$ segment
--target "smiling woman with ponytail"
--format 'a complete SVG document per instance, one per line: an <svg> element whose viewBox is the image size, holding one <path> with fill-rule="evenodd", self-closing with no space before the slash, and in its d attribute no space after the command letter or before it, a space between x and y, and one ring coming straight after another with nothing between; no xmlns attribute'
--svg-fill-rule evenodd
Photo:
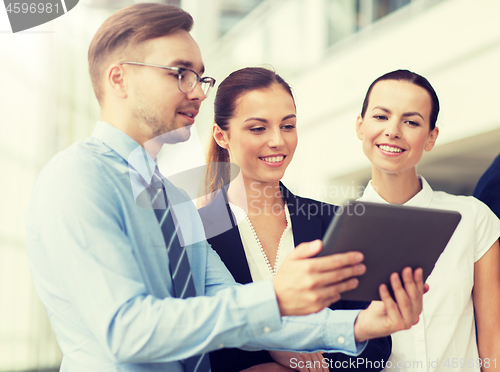
<svg viewBox="0 0 500 372"><path fill-rule="evenodd" d="M299 197L290 192L280 181L292 159L298 142L296 109L291 88L276 72L263 68L244 68L229 75L219 86L215 100L215 116L207 159L211 167L207 180L213 191L220 190L209 205L199 210L208 240L232 274L237 282L244 283L273 278L286 256L300 243L322 238L335 212L335 207L318 201ZM301 366L300 371L328 371L330 366L349 365L352 357L342 354L271 352L265 351L251 352L235 349L224 349L210 354L212 372L259 371L291 371ZM364 351L358 358L379 362L379 368L360 368L356 371L381 371L380 363L389 357L391 348L390 337L369 341ZM340 300L331 305L331 309L358 309L368 307L367 303ZM230 183L229 167L225 166L229 162L237 164L242 171L236 180ZM295 212L312 210L320 211L314 215ZM305 368L306 364L316 368Z"/></svg>

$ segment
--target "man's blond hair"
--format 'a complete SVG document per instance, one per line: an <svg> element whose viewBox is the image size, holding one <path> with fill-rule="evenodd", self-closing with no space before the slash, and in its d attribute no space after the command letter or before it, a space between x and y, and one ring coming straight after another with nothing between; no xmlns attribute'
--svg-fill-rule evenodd
<svg viewBox="0 0 500 372"><path fill-rule="evenodd" d="M145 41L171 34L178 30L192 31L193 20L190 14L176 6L154 3L143 3L129 6L117 11L104 22L96 33L90 44L88 54L89 72L95 95L101 106L103 101L103 92L101 81L106 68L109 64L110 57L118 55L125 55L132 49L137 47Z"/></svg>

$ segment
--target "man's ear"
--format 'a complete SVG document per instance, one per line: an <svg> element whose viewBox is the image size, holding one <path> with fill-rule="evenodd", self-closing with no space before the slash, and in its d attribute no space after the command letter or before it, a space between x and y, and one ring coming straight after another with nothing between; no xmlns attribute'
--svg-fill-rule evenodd
<svg viewBox="0 0 500 372"><path fill-rule="evenodd" d="M362 140L363 138L363 130L362 126L363 122L363 118L359 115L356 120L356 132L358 139Z"/></svg>
<svg viewBox="0 0 500 372"><path fill-rule="evenodd" d="M125 70L122 64L115 63L108 67L106 78L106 82L105 82L109 89L111 94L113 94L120 98L127 98L127 82L125 78Z"/></svg>
<svg viewBox="0 0 500 372"><path fill-rule="evenodd" d="M214 123L212 129L212 134L214 138L214 139L220 147L227 149L229 149L229 147L227 133L220 128L216 123Z"/></svg>
<svg viewBox="0 0 500 372"><path fill-rule="evenodd" d="M434 146L436 141L439 134L439 130L436 126L429 134L427 141L427 142L425 145L424 150L427 152L431 150Z"/></svg>

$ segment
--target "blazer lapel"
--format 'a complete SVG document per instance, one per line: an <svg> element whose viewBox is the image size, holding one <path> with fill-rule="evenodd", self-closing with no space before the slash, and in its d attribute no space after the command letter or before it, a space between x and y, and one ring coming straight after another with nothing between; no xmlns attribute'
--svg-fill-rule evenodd
<svg viewBox="0 0 500 372"><path fill-rule="evenodd" d="M219 235L235 227L236 225L236 220L227 203L226 190L223 188L209 205L199 210L199 213L202 219L207 240L211 238Z"/></svg>
<svg viewBox="0 0 500 372"><path fill-rule="evenodd" d="M238 227L235 227L222 234L212 238L209 241L213 240L213 245L217 247L217 252L228 269L232 274L236 282L243 284L250 283L252 282L250 270L247 261L243 245L240 236Z"/></svg>
<svg viewBox="0 0 500 372"><path fill-rule="evenodd" d="M225 190L223 189L217 195L211 203L199 211L204 225L208 241L215 249L218 254L237 282L243 284L252 282L250 271L240 236L239 230L236 224L236 219L232 213L225 197Z"/></svg>
<svg viewBox="0 0 500 372"><path fill-rule="evenodd" d="M200 209L200 212L207 235L207 240L215 247L217 252L237 282L243 284L252 282L250 271L237 225L227 225L236 220L232 214L221 191L211 203L204 208ZM310 214L308 210L309 203L305 199L298 197L289 191L284 185L280 183L281 192L289 210L292 223L294 242L296 246L304 242L309 242L322 236L322 224L320 219ZM235 226L230 228L227 226Z"/></svg>
<svg viewBox="0 0 500 372"><path fill-rule="evenodd" d="M305 199L298 197L292 193L280 182L281 191L289 210L292 226L294 241L295 246L296 246L304 242L308 242L317 239L322 236L322 229L321 220L315 216L311 215L308 208L309 206Z"/></svg>

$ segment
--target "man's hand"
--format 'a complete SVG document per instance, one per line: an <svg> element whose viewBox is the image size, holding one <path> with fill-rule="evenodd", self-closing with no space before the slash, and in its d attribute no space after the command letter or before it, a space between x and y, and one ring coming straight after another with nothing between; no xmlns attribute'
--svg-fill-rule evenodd
<svg viewBox="0 0 500 372"><path fill-rule="evenodd" d="M291 253L287 257L278 271L273 281L281 316L304 315L317 312L328 306L332 303L340 299L340 293L356 288L358 284L358 280L352 277L361 275L365 273L366 267L361 263L364 257L360 252L351 252L316 258L311 258L320 252L322 245L320 239L309 243L302 243Z"/></svg>
<svg viewBox="0 0 500 372"><path fill-rule="evenodd" d="M423 283L423 271L419 267L413 274L411 268L406 267L402 272L404 288L397 273L393 273L390 278L391 285L397 302L392 299L386 286L383 284L379 287L379 291L382 301L373 301L368 308L360 312L356 320L354 328L355 340L359 342L374 338L384 337L398 331L408 329L412 326L418 323L420 314L422 310L423 294L428 291L429 286Z"/></svg>
<svg viewBox="0 0 500 372"><path fill-rule="evenodd" d="M315 353L301 353L281 351L274 351L270 350L269 352L272 358L277 362L287 367L292 368L300 372L329 372L328 364L323 365L323 361L324 359L323 354L319 352Z"/></svg>

